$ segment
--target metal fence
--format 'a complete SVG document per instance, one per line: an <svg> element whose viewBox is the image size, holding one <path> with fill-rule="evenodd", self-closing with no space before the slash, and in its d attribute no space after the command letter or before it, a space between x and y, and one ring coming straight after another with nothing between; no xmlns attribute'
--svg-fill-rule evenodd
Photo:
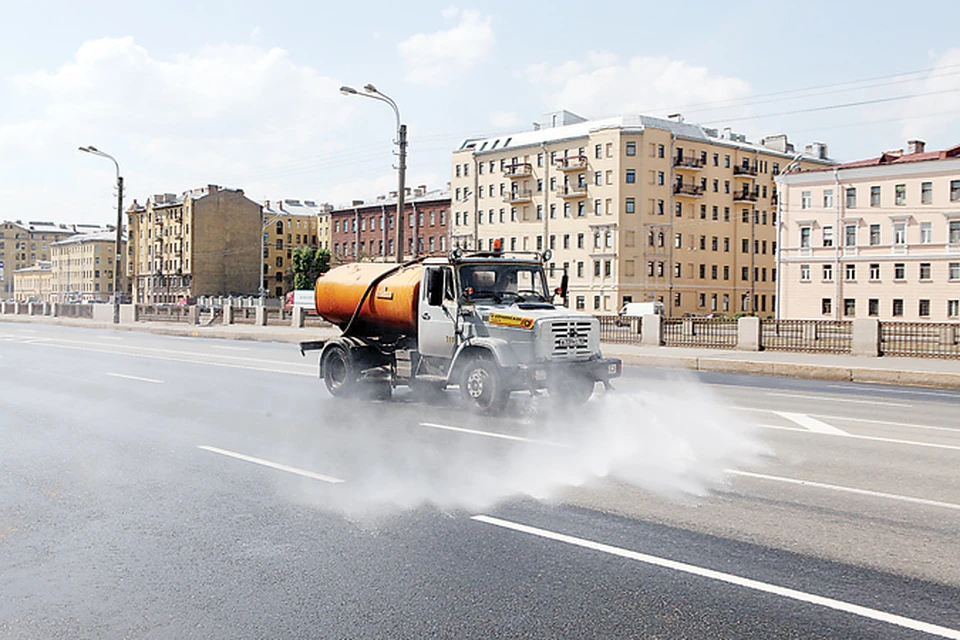
<svg viewBox="0 0 960 640"><path fill-rule="evenodd" d="M663 319L663 343L667 346L694 346L712 348L736 348L738 338L738 325L736 319L724 318L677 318L677 319Z"/></svg>
<svg viewBox="0 0 960 640"><path fill-rule="evenodd" d="M245 324L254 325L256 322L256 308L252 307L233 307L233 322L236 324Z"/></svg>
<svg viewBox="0 0 960 640"><path fill-rule="evenodd" d="M187 322L191 319L189 307L177 305L137 305L137 315L138 319L147 321L170 322Z"/></svg>
<svg viewBox="0 0 960 640"><path fill-rule="evenodd" d="M87 304L64 304L66 303L58 305L58 315L62 317L70 318L93 319L93 305Z"/></svg>
<svg viewBox="0 0 960 640"><path fill-rule="evenodd" d="M960 358L960 323L902 322L881 322L880 327L880 355L939 358Z"/></svg>
<svg viewBox="0 0 960 640"><path fill-rule="evenodd" d="M642 318L638 317L604 316L596 316L600 323L600 339L605 342L620 343L639 343L641 339L642 322Z"/></svg>
<svg viewBox="0 0 960 640"><path fill-rule="evenodd" d="M846 354L852 351L852 321L816 320L761 320L761 343L763 349L776 351L813 352L824 352Z"/></svg>
<svg viewBox="0 0 960 640"><path fill-rule="evenodd" d="M265 315L266 325L271 326L290 326L292 323L293 312L284 308L269 308L265 308Z"/></svg>

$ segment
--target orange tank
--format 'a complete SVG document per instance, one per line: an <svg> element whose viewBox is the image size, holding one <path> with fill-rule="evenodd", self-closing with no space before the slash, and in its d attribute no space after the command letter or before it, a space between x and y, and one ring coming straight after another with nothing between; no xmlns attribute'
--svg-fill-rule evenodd
<svg viewBox="0 0 960 640"><path fill-rule="evenodd" d="M413 265L389 276L378 284L366 299L357 320L357 330L368 333L415 333L417 329L417 319L420 282L422 269L420 265ZM315 302L317 313L326 320L343 328L349 321L369 284L376 278L397 265L386 263L352 263L333 268L316 280L315 289Z"/></svg>

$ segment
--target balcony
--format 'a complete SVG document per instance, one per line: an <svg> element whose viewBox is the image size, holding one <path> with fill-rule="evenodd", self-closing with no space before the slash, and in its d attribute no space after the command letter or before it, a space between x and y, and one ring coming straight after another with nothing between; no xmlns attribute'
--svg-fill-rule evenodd
<svg viewBox="0 0 960 640"><path fill-rule="evenodd" d="M586 156L572 156L574 157L558 158L555 163L559 171L575 171L587 169L587 160Z"/></svg>
<svg viewBox="0 0 960 640"><path fill-rule="evenodd" d="M568 199L585 198L587 194L587 189L586 185L578 186L580 185L568 185L563 187L559 191L559 195L561 198Z"/></svg>
<svg viewBox="0 0 960 640"><path fill-rule="evenodd" d="M529 163L518 163L505 166L504 176L511 179L518 179L527 178L532 176L532 165Z"/></svg>
<svg viewBox="0 0 960 640"><path fill-rule="evenodd" d="M504 196L504 202L510 204L514 204L527 203L531 202L533 198L531 190L527 189L510 191Z"/></svg>
<svg viewBox="0 0 960 640"><path fill-rule="evenodd" d="M703 164L699 158L691 156L687 157L678 157L680 156L674 158L673 166L677 169L682 170L692 170L697 171L702 169Z"/></svg>
<svg viewBox="0 0 960 640"><path fill-rule="evenodd" d="M734 176L738 176L746 178L755 177L758 175L757 169L746 166L741 165L737 166L734 166L733 170Z"/></svg>
<svg viewBox="0 0 960 640"><path fill-rule="evenodd" d="M739 193L734 193L733 198L733 202L745 202L743 201L756 202L758 199L758 193L754 192L747 191L743 191Z"/></svg>
<svg viewBox="0 0 960 640"><path fill-rule="evenodd" d="M673 193L678 196L683 197L689 197L698 198L703 196L703 188L700 186L692 184L675 184L673 188Z"/></svg>

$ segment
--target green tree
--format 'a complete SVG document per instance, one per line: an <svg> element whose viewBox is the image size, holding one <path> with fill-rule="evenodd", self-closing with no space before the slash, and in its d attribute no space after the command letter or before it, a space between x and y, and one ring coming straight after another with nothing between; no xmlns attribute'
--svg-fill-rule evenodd
<svg viewBox="0 0 960 640"><path fill-rule="evenodd" d="M294 250L292 257L293 289L313 289L316 279L322 274L329 270L331 255L327 249L316 249L301 247Z"/></svg>

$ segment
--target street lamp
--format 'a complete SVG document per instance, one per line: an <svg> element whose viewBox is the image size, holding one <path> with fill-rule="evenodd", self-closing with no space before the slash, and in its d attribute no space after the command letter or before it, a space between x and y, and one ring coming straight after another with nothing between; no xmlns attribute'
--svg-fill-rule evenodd
<svg viewBox="0 0 960 640"><path fill-rule="evenodd" d="M113 324L120 324L120 276L122 265L121 245L122 241L122 217L123 195L123 178L120 174L119 164L114 157L91 145L84 147L79 147L79 151L109 159L114 163L116 169L117 191L117 219L115 235L115 254L113 276Z"/></svg>
<svg viewBox="0 0 960 640"><path fill-rule="evenodd" d="M401 118L398 106L394 100L381 92L373 84L366 84L363 88L366 93L362 93L349 86L342 86L339 91L345 95L352 95L374 99L387 104L393 109L396 117L397 135L397 143L399 147L398 188L397 210L395 218L396 226L396 258L398 263L403 262L404 216L405 180L407 139L406 134L406 125L401 123Z"/></svg>

